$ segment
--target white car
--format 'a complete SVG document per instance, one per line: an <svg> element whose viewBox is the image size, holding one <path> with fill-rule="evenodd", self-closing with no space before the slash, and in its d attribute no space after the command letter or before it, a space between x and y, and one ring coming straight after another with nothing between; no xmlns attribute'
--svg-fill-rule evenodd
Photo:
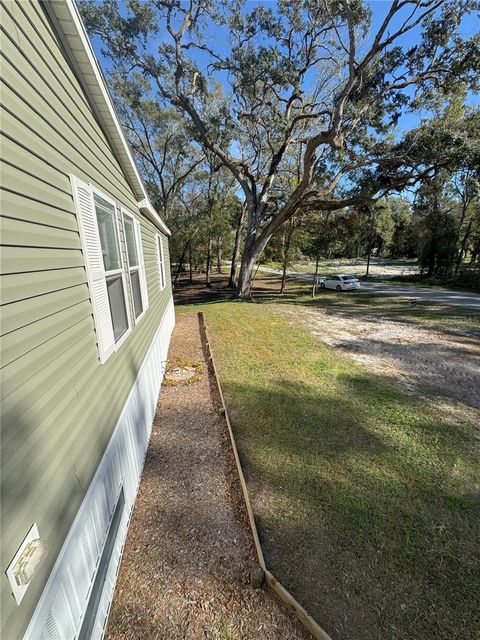
<svg viewBox="0 0 480 640"><path fill-rule="evenodd" d="M350 275L345 275L341 274L334 276L328 276L324 278L320 279L320 287L323 288L333 289L337 291L351 290L360 288L360 283L358 279L354 276Z"/></svg>

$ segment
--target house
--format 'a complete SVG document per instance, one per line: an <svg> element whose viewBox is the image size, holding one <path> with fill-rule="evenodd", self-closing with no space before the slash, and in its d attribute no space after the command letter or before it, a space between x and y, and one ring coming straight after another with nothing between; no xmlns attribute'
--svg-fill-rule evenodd
<svg viewBox="0 0 480 640"><path fill-rule="evenodd" d="M1 636L4 640L102 637L149 437L174 322L168 247L169 230L152 206L125 139L74 1L6 0L1 3L2 52L1 285L2 374L1 383L2 409L2 599Z"/></svg>

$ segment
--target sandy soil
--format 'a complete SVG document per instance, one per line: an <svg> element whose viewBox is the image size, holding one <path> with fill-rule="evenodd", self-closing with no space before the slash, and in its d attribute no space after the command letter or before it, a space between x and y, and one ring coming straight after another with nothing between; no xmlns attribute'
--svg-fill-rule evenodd
<svg viewBox="0 0 480 640"><path fill-rule="evenodd" d="M418 266L414 264L406 264L401 261L391 261L373 258L371 261L369 270L370 276L389 277L407 275L413 275L419 272ZM366 268L367 259L359 259L356 261L349 261L335 260L320 262L319 269L320 274L324 271L329 272L364 275ZM300 270L305 271L305 264L293 265L292 271ZM306 270L314 272L315 268L315 264L311 262Z"/></svg>
<svg viewBox="0 0 480 640"><path fill-rule="evenodd" d="M328 315L320 309L314 310L302 309L301 315L294 309L279 306L280 311L305 323L318 338L345 353L355 361L373 372L386 377L402 390L445 406L450 405L451 411L458 411L463 406L468 414L478 414L476 410L480 409L480 341L472 337L437 331L409 323L397 322L382 318L370 316Z"/></svg>
<svg viewBox="0 0 480 640"><path fill-rule="evenodd" d="M257 562L223 421L215 410L211 399L196 314L178 316L169 354L169 368L193 367L197 375L185 380L174 374L162 389L138 496L130 526L106 634L107 639L164 640L246 640L263 639L302 640L310 637L277 599L266 589L253 589L249 584L250 570Z"/></svg>

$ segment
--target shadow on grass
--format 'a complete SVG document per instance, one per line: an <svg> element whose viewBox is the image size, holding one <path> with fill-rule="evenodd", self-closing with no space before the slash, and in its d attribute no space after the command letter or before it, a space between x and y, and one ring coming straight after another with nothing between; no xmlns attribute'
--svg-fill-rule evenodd
<svg viewBox="0 0 480 640"><path fill-rule="evenodd" d="M318 290L315 298L311 297L312 284L288 279L286 293L279 294L280 280L277 274L265 275L258 275L254 283L252 302L258 304L285 304L321 310L328 315L362 315L362 320L373 323L383 323L386 319L413 324L421 324L422 320L435 325L435 329L450 335L458 335L459 330L474 337L480 337L480 314L474 310L442 305L436 303L428 304L420 300L414 308L405 299L384 294L355 291L338 293L330 290ZM174 292L176 306L191 305L203 305L212 303L229 302L234 299L234 291L228 287L227 276L215 274L212 279L212 288L206 288L200 276L196 276L192 285L187 279L181 279ZM469 325L462 328L462 323ZM454 325L458 319L458 326Z"/></svg>
<svg viewBox="0 0 480 640"><path fill-rule="evenodd" d="M473 438L467 431L421 412L419 404L370 376L340 374L336 390L320 391L316 386L284 379L257 384L223 384L243 463L245 467L265 551L274 572L335 639L420 638L431 640L442 637L473 638L478 617L477 600L480 589L480 562L478 556L480 497L470 474L474 467Z"/></svg>
<svg viewBox="0 0 480 640"><path fill-rule="evenodd" d="M464 335L476 338L480 337L480 314L474 310L457 308L447 305L418 303L414 308L405 299L381 294L370 294L359 292L345 292L339 293L331 291L321 290L315 298L311 298L309 289L297 287L282 297L273 293L261 293L255 298L255 302L266 304L285 304L314 310L318 309L329 316L360 316L362 321L374 324L384 324L386 320L421 326L425 322L434 326L435 330L453 336Z"/></svg>

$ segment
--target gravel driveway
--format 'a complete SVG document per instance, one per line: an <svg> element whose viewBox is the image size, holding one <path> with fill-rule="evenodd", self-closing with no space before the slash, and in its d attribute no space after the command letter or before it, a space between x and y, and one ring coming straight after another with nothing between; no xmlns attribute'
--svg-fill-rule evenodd
<svg viewBox="0 0 480 640"><path fill-rule="evenodd" d="M357 294L362 292L383 294L408 298L417 298L425 302L438 304L449 305L480 310L480 294L472 293L465 293L433 288L373 282L369 281L363 282L360 275L361 287ZM304 282L313 282L314 278L314 274L308 273L299 273L289 271L287 274L288 278ZM280 275L282 273L279 270L261 266L258 271ZM317 295L328 295L337 293L330 290L319 290Z"/></svg>

